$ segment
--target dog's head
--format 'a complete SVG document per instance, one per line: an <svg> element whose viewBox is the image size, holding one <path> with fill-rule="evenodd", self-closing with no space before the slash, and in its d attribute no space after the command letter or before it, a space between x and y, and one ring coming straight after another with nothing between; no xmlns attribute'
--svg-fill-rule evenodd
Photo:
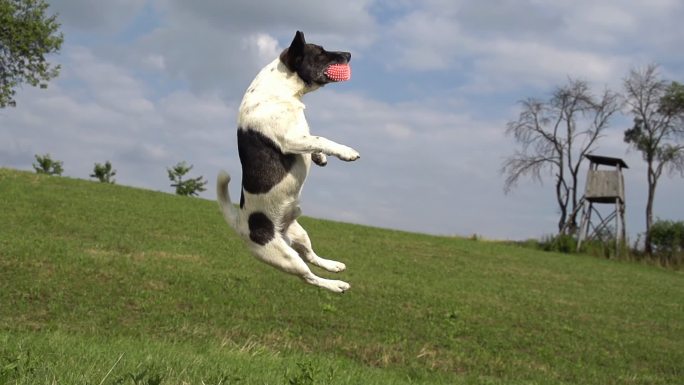
<svg viewBox="0 0 684 385"><path fill-rule="evenodd" d="M297 74L304 82L307 86L312 87L322 86L331 82L344 81L350 79L350 69L348 64L352 55L348 52L334 51L327 51L318 45L306 43L303 32L297 31L291 45L281 53L280 59L290 71Z"/></svg>

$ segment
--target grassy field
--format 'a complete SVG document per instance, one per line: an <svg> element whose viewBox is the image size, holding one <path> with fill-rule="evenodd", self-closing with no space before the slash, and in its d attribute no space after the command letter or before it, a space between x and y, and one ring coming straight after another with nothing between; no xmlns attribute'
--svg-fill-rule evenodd
<svg viewBox="0 0 684 385"><path fill-rule="evenodd" d="M349 269L340 276L353 286L347 294L335 295L304 284L254 260L224 222L215 202L113 185L0 169L0 384L420 384L684 384L684 274L650 266L542 252L491 242L423 235L303 218L318 254L345 262Z"/></svg>

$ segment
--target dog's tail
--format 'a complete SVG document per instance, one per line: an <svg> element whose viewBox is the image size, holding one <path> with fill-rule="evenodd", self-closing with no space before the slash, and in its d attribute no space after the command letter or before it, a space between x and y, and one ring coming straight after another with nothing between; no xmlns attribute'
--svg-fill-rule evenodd
<svg viewBox="0 0 684 385"><path fill-rule="evenodd" d="M228 189L228 185L231 179L229 174L222 169L217 176L217 196L219 205L226 221L234 230L238 230L237 222L239 214L238 210L231 202Z"/></svg>

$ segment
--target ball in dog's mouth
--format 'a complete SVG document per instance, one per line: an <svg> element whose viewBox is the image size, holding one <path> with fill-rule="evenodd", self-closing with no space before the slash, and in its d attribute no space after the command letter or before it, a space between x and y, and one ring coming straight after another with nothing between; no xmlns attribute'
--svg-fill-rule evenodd
<svg viewBox="0 0 684 385"><path fill-rule="evenodd" d="M337 82L346 81L351 78L351 70L350 66L347 62L346 64L333 64L328 67L325 72L326 76L331 80Z"/></svg>

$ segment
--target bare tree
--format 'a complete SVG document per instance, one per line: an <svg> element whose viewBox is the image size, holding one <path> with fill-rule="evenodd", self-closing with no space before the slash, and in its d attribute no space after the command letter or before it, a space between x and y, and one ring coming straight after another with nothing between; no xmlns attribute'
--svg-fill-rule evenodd
<svg viewBox="0 0 684 385"><path fill-rule="evenodd" d="M652 64L642 69L633 69L624 81L626 99L634 119L633 127L625 131L624 140L634 148L640 151L647 166L648 195L646 209L646 224L645 247L647 253L651 254L652 250L650 230L653 224L653 206L657 183L663 171L667 170L671 173L678 172L684 176L684 117L684 86L675 82L669 83L660 78L657 65Z"/></svg>
<svg viewBox="0 0 684 385"><path fill-rule="evenodd" d="M530 177L542 183L542 175L546 172L553 174L556 199L559 210L558 233L574 234L577 230L578 180L579 170L585 156L594 149L597 141L608 126L611 117L620 109L619 96L607 88L598 99L591 92L586 81L570 79L567 84L556 89L548 101L543 101L533 98L524 99L521 103L522 108L518 119L507 124L507 134L512 135L522 148L506 159L501 170L506 176L504 190L509 193L517 184L522 177Z"/></svg>

